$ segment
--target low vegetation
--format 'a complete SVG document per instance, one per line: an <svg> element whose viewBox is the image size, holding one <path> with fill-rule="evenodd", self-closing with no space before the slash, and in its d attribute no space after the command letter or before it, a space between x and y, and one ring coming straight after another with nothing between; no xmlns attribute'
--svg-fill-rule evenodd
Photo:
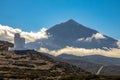
<svg viewBox="0 0 120 80"><path fill-rule="evenodd" d="M37 52L33 50L19 51L7 51L8 47L13 46L12 44L8 44L8 42L0 42L0 49L0 80L18 80L120 80L120 76L108 76L94 75L85 71L82 69L78 67L71 65L67 63L56 61L50 58L42 53Z"/></svg>
<svg viewBox="0 0 120 80"><path fill-rule="evenodd" d="M9 47L13 47L13 44L6 41L0 41L0 51L8 50Z"/></svg>

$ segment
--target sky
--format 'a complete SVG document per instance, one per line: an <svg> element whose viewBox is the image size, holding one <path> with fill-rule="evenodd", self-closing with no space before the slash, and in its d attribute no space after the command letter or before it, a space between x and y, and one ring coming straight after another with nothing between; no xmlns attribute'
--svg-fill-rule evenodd
<svg viewBox="0 0 120 80"><path fill-rule="evenodd" d="M40 29L44 27L49 29L51 27L62 22L64 22L70 19L73 19L79 23L88 27L96 30L103 34L107 35L116 39L120 40L120 0L0 0L0 24L10 26L14 28L19 28L25 31L31 31L36 32L40 30Z"/></svg>

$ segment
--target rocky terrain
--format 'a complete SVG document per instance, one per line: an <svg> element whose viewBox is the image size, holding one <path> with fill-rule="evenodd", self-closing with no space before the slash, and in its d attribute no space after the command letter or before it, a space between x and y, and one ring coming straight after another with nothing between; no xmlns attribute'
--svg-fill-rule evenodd
<svg viewBox="0 0 120 80"><path fill-rule="evenodd" d="M61 76L70 74L74 74L78 73L83 74L90 74L81 69L75 66L71 65L70 64L57 61L54 60L50 58L43 53L37 52L33 50L17 51L10 51L6 50L8 49L8 47L14 46L11 43L3 41L0 41L1 46L0 47L0 78L3 79L28 79L26 78L31 79L44 79L42 80L49 79L56 80L61 78Z"/></svg>
<svg viewBox="0 0 120 80"><path fill-rule="evenodd" d="M77 67L66 63L55 61L52 59L46 56L41 53L37 52L33 50L28 50L26 51L1 51L0 54L0 77L11 78L30 78L28 77L33 78L38 78L43 79L49 77L47 78L55 79L59 79L59 77L63 76L61 75L78 73L83 74L88 74L88 73L81 69Z"/></svg>
<svg viewBox="0 0 120 80"><path fill-rule="evenodd" d="M5 43L3 44L5 45L1 45L0 50L0 80L116 80L120 79L120 77L118 76L106 76L94 75L90 73L85 71L79 67L74 66L64 62L57 61L49 57L44 53L37 52L33 50L17 51L11 51L5 50L9 47L13 45L9 45L8 42L1 41L1 44ZM2 46L8 46L3 48Z"/></svg>

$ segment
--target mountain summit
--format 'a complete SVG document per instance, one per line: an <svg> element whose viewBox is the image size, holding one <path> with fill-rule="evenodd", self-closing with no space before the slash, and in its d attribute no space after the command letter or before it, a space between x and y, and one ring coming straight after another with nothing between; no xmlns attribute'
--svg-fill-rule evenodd
<svg viewBox="0 0 120 80"><path fill-rule="evenodd" d="M80 24L78 23L74 20L72 19L70 19L65 23L70 24Z"/></svg>
<svg viewBox="0 0 120 80"><path fill-rule="evenodd" d="M94 34L98 32L95 30L93 30L82 25L71 19L69 20L68 21L54 26L47 30L47 32L54 36L55 35L60 36L58 37L62 36L61 37L66 37L68 40L68 37L73 39L74 38L86 37L84 38L92 36L92 34ZM64 36L63 35L64 33Z"/></svg>
<svg viewBox="0 0 120 80"><path fill-rule="evenodd" d="M29 44L33 44L32 47L35 43L36 44L38 45L37 48L38 50L41 47L43 47L51 50L55 50L63 48L67 46L69 46L81 48L85 48L89 49L96 48L105 49L112 48L116 48L118 47L116 43L117 43L117 40L114 39L105 35L103 35L97 31L93 29L91 29L85 26L80 24L74 20L72 19L69 20L63 23L58 24L54 26L47 30L47 35L48 33L49 37L50 38L42 40L38 40L35 42ZM34 48L37 46L35 44Z"/></svg>
<svg viewBox="0 0 120 80"><path fill-rule="evenodd" d="M71 19L65 22L54 26L47 30L47 34L48 33L53 37L48 38L51 40L52 39L55 45L58 45L63 48L63 47L68 46L78 47L85 48L101 48L101 49L105 47L110 48L112 48L117 47L116 42L118 41L105 35L100 34L99 32L93 29L91 29L87 27L80 24L72 19Z"/></svg>

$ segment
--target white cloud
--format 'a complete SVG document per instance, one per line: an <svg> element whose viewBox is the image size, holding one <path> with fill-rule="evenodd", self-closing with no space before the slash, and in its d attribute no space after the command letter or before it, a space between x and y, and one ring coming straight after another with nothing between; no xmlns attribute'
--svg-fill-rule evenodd
<svg viewBox="0 0 120 80"><path fill-rule="evenodd" d="M109 50L95 49L89 49L81 48L77 48L66 46L68 47L58 50L49 50L45 48L40 48L39 52L40 51L41 52L45 52L50 54L54 56L57 56L64 53L67 54L71 54L77 56L81 56L94 55L100 55L109 57L113 57L120 58L120 49L113 48Z"/></svg>
<svg viewBox="0 0 120 80"><path fill-rule="evenodd" d="M103 35L99 33L95 33L97 34L94 34L90 37L84 38L80 38L76 40L78 41L82 41L91 42L93 38L94 39L105 39L107 38Z"/></svg>
<svg viewBox="0 0 120 80"><path fill-rule="evenodd" d="M97 34L93 34L92 37L96 39L105 39L106 37L105 38L102 34L98 33L95 33Z"/></svg>
<svg viewBox="0 0 120 80"><path fill-rule="evenodd" d="M120 41L117 42L118 48L120 48Z"/></svg>
<svg viewBox="0 0 120 80"><path fill-rule="evenodd" d="M26 40L26 42L30 42L34 41L38 39L44 38L48 38L47 33L46 35L46 30L47 29L43 28L39 31L37 32L31 32L33 31L29 32L27 32L20 30L22 29L15 28L15 29L11 27L2 25L0 25L0 40L5 40L6 41L13 42L13 38L15 33L20 33L22 37L24 37Z"/></svg>

